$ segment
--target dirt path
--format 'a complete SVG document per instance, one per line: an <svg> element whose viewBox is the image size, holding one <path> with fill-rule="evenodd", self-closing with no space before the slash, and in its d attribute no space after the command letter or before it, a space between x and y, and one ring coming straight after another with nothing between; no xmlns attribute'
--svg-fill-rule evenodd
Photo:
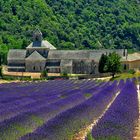
<svg viewBox="0 0 140 140"><path fill-rule="evenodd" d="M140 92L139 88L140 86L138 84L137 86L138 97L139 105L139 115L138 124L135 130L135 134L134 132L135 135L133 139L136 140L140 140Z"/></svg>
<svg viewBox="0 0 140 140"><path fill-rule="evenodd" d="M98 119L94 119L92 124L91 124L87 126L81 130L79 130L81 131L77 133L72 140L85 140L86 136L87 136L88 132L91 132L94 125L95 126L97 124L100 119L104 116L106 112L110 107L115 100L117 96L118 96L120 92L118 92L112 100L108 105L102 114L100 115Z"/></svg>

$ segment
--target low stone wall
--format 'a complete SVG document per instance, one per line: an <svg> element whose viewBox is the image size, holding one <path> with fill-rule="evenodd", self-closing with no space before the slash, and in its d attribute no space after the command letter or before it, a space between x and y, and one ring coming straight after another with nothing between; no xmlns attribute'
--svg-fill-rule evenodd
<svg viewBox="0 0 140 140"><path fill-rule="evenodd" d="M27 77L36 78L40 78L41 74L42 73L36 73L22 72L8 72L7 68L8 67L4 65L2 68L3 68L2 73L3 71L3 75L7 76L20 77Z"/></svg>
<svg viewBox="0 0 140 140"><path fill-rule="evenodd" d="M85 75L77 77L80 79L85 79L98 78L102 78L111 77L111 73L97 73L99 74L91 75Z"/></svg>
<svg viewBox="0 0 140 140"><path fill-rule="evenodd" d="M41 78L41 73L29 72L9 72L7 71L7 67L5 66L3 66L3 75L9 76L20 77L31 77L32 79L36 79ZM97 78L110 77L111 75L111 73L100 73L96 74L86 74L88 75L84 74L84 75L79 74L75 74L75 76L73 76L78 78L76 79L84 79ZM49 75L50 77L53 76L56 77L54 76L58 77L62 75L59 73L48 73L48 77Z"/></svg>

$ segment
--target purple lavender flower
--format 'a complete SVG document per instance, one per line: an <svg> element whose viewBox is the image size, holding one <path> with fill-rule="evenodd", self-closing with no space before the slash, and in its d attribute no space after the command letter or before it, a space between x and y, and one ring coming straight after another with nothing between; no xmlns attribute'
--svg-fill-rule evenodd
<svg viewBox="0 0 140 140"><path fill-rule="evenodd" d="M101 120L99 121L97 125L93 127L92 132L93 137L98 140L103 139L108 139L108 140L112 138L120 140L131 140L133 136L133 132L135 125L136 121L137 121L139 116L138 111L138 103L136 87L133 81L127 80L127 81L124 87L121 92L116 99L112 105Z"/></svg>

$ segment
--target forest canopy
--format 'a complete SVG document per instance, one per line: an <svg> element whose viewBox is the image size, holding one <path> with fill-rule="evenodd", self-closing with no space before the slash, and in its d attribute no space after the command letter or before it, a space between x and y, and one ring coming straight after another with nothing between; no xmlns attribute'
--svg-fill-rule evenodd
<svg viewBox="0 0 140 140"><path fill-rule="evenodd" d="M81 0L76 1L72 0L26 0L22 1L18 0L1 0L0 3L0 54L5 55L9 49L14 48L18 48L25 49L32 40L32 33L37 27L42 31L44 39L46 39L51 43L58 49L90 49L113 48L122 48L135 49L140 50L140 0Z"/></svg>

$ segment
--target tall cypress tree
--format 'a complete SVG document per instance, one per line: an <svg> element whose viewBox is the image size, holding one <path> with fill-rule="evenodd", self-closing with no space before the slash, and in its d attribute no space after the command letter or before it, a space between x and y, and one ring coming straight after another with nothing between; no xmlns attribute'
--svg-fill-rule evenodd
<svg viewBox="0 0 140 140"><path fill-rule="evenodd" d="M0 53L0 78L2 78L3 77L2 72L2 55Z"/></svg>
<svg viewBox="0 0 140 140"><path fill-rule="evenodd" d="M3 76L2 71L2 66L0 66L0 78L4 77Z"/></svg>
<svg viewBox="0 0 140 140"><path fill-rule="evenodd" d="M103 54L102 53L100 60L99 61L99 65L98 69L100 73L102 73L106 72L105 68L106 62L107 64L107 59L108 59L107 55Z"/></svg>
<svg viewBox="0 0 140 140"><path fill-rule="evenodd" d="M0 67L2 63L1 62L2 58L1 60L1 53L0 56Z"/></svg>

